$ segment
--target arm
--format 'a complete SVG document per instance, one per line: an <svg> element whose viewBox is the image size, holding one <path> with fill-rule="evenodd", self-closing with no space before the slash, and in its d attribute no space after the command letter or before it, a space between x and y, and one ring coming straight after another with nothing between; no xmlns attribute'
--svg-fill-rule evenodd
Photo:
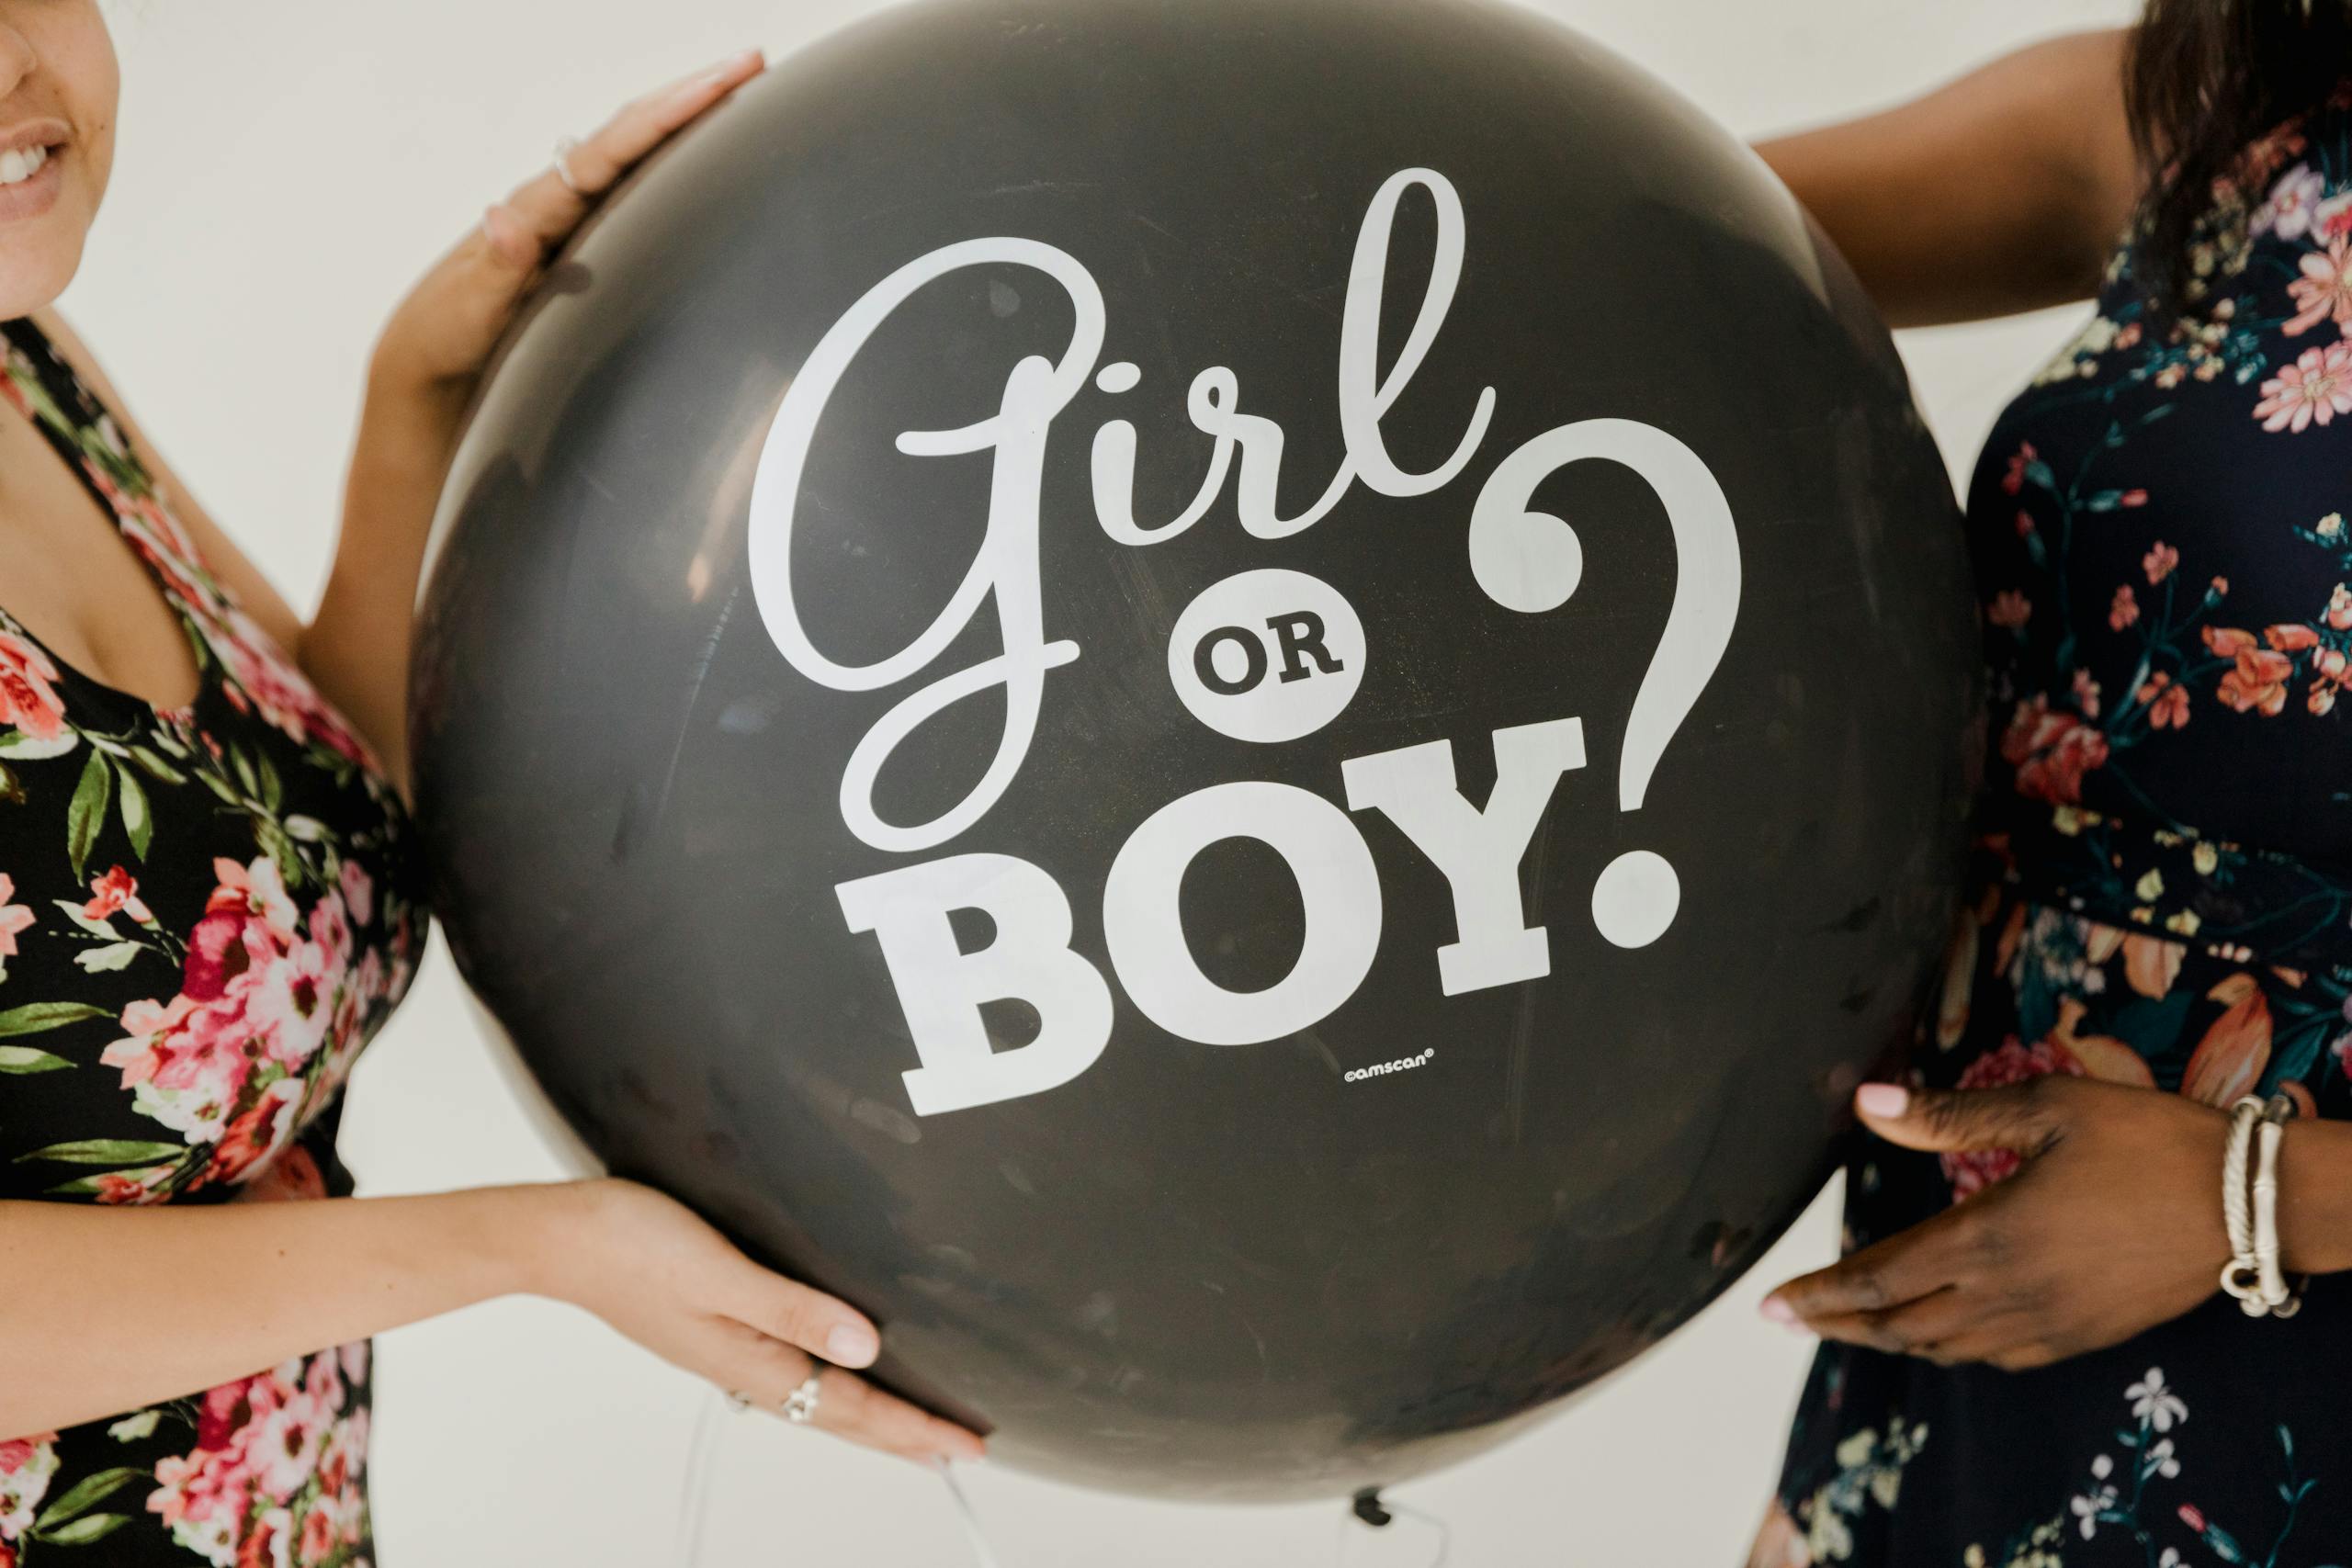
<svg viewBox="0 0 2352 1568"><path fill-rule="evenodd" d="M576 193L550 170L518 188L427 274L393 314L375 347L348 474L336 549L318 610L306 624L195 501L139 428L84 345L50 311L41 317L44 330L123 423L126 437L222 583L368 740L394 781L406 790L406 683L414 604L429 529L469 404L489 355L550 254L586 216L593 199L660 143L762 70L761 59L752 52L631 104L570 154L569 165L585 195Z"/></svg>
<svg viewBox="0 0 2352 1568"><path fill-rule="evenodd" d="M2232 1255L2220 1197L2229 1116L2183 1094L2067 1077L2048 1077L1995 1089L1909 1091L1877 1084L1857 1093L1856 1112L1868 1130L1901 1147L1930 1152L2007 1149L2023 1157L2018 1173L1829 1267L1781 1285L1765 1301L1765 1314L1826 1337L1949 1364L1973 1360L2018 1371L2114 1345L2198 1307L2220 1292L2220 1270ZM2291 1274L2352 1270L2352 1122L2304 1118L2290 1124L2280 1147L2278 1222L2282 1265Z"/></svg>
<svg viewBox="0 0 2352 1568"><path fill-rule="evenodd" d="M35 1201L0 1201L0 1344L7 1347L7 1373L0 1379L0 1438L42 1432L215 1386L288 1359L511 1292L537 1293L583 1307L667 1359L775 1410L810 1371L812 1355L840 1367L869 1364L879 1348L873 1325L843 1303L761 1269L680 1204L632 1182L604 1180L486 1189L430 1196L119 1208ZM815 1424L872 1447L917 1460L979 1457L978 1439L837 1371L827 1375ZM154 1309L156 1280L170 1280L169 1329L160 1332ZM221 1268L222 1258L264 1260L259 1268Z"/></svg>
<svg viewBox="0 0 2352 1568"><path fill-rule="evenodd" d="M2019 50L1908 104L1861 118L1760 142L1756 150L1828 231L1893 326L1917 326L2002 315L2085 298L2096 291L2105 262L2139 197L2143 179L2129 136L2122 98L2123 31L2067 36Z"/></svg>

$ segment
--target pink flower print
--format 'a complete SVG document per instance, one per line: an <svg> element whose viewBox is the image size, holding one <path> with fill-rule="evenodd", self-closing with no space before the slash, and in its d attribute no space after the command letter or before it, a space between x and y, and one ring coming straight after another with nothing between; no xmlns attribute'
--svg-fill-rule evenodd
<svg viewBox="0 0 2352 1568"><path fill-rule="evenodd" d="M55 1451L57 1434L50 1432L0 1442L0 1568L15 1562L14 1544L31 1528L61 1461Z"/></svg>
<svg viewBox="0 0 2352 1568"><path fill-rule="evenodd" d="M2046 1039L2027 1046L2012 1034L1997 1049L1976 1059L1962 1075L1956 1087L1964 1090L2005 1086L2052 1075L2081 1077L2086 1073L2082 1062L2063 1044ZM1939 1156L1944 1173L1957 1202L2014 1174L2022 1165L2022 1156L2009 1149L1946 1152Z"/></svg>
<svg viewBox="0 0 2352 1568"><path fill-rule="evenodd" d="M2324 200L2314 209L2311 231L2314 240L2331 240L2352 233L2352 188Z"/></svg>
<svg viewBox="0 0 2352 1568"><path fill-rule="evenodd" d="M2179 558L2178 550L2161 540L2154 542L2143 557L2143 566L2150 586L2159 585L2177 566Z"/></svg>
<svg viewBox="0 0 2352 1568"><path fill-rule="evenodd" d="M2104 734L2075 714L2052 707L2045 695L2018 706L2001 741L2001 756L2016 769L2015 787L2018 794L2057 805L2079 805L2084 776L2107 761L2109 749Z"/></svg>
<svg viewBox="0 0 2352 1568"><path fill-rule="evenodd" d="M83 906L83 915L94 920L105 920L119 911L125 912L141 924L153 924L152 910L137 897L137 881L119 864L115 864L106 874L91 880L92 897Z"/></svg>
<svg viewBox="0 0 2352 1568"><path fill-rule="evenodd" d="M29 907L12 903L16 888L11 876L0 873L0 960L17 953L17 937L36 924L36 915Z"/></svg>
<svg viewBox="0 0 2352 1568"><path fill-rule="evenodd" d="M366 869L356 861L347 859L341 862L338 871L338 886L352 922L364 928L373 920L373 882Z"/></svg>
<svg viewBox="0 0 2352 1568"><path fill-rule="evenodd" d="M2077 667L2074 672L2072 686L2077 708L2087 717L2097 717L2101 697L2101 687L2086 668Z"/></svg>
<svg viewBox="0 0 2352 1568"><path fill-rule="evenodd" d="M2022 592L2013 589L2000 591L1985 612L1987 620L1996 626L2012 630L2022 628L2030 617L2031 610L2030 603Z"/></svg>
<svg viewBox="0 0 2352 1568"><path fill-rule="evenodd" d="M2299 262L2300 276L2289 284L2289 292L2299 311L2281 327L2284 333L2295 336L2324 321L2332 319L2339 328L2352 326L2352 239L2339 237L2332 241L2325 251L2308 251Z"/></svg>
<svg viewBox="0 0 2352 1568"><path fill-rule="evenodd" d="M2140 613L2132 585L2127 582L2119 586L2116 590L2111 602L2109 616L2109 628L2120 633L2137 622Z"/></svg>
<svg viewBox="0 0 2352 1568"><path fill-rule="evenodd" d="M2313 348L2303 351L2293 365L2281 367L2278 376L2261 384L2262 400L2252 412L2266 431L2300 433L2314 423L2324 426L2338 413L2352 412L2352 344L2340 341L2323 349Z"/></svg>
<svg viewBox="0 0 2352 1568"><path fill-rule="evenodd" d="M0 631L0 723L14 727L37 740L55 740L64 734L66 728L63 704L53 686L60 678L58 669L43 650L13 632Z"/></svg>
<svg viewBox="0 0 2352 1568"><path fill-rule="evenodd" d="M263 718L299 742L322 744L356 764L375 768L374 756L326 703L305 675L278 649L267 632L243 612L231 607L217 624L217 635L207 637L234 682L226 692L233 705L259 713Z"/></svg>
<svg viewBox="0 0 2352 1568"><path fill-rule="evenodd" d="M2280 176L2267 198L2251 217L2253 232L2270 231L2286 240L2297 239L2310 231L2314 210L2327 193L2324 175L2306 165L2298 165Z"/></svg>
<svg viewBox="0 0 2352 1568"><path fill-rule="evenodd" d="M2005 492L2013 496L2019 493L2025 481L2029 468L2038 458L2036 448L2030 443L2020 443L2019 450L2009 458L2001 484Z"/></svg>
<svg viewBox="0 0 2352 1568"><path fill-rule="evenodd" d="M204 1182L237 1183L253 1179L266 1172L280 1150L288 1145L295 1131L295 1117L304 1087L301 1078L286 1077L270 1084L259 1100L222 1129L202 1177Z"/></svg>

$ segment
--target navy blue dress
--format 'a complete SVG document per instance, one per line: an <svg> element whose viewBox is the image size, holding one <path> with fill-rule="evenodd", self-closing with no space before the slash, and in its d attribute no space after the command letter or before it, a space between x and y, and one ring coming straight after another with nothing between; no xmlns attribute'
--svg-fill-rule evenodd
<svg viewBox="0 0 2352 1568"><path fill-rule="evenodd" d="M2094 316L2007 409L1991 433L1967 495L1995 705L1975 897L1955 937L1942 995L1912 1060L1917 1083L1976 1088L2061 1072L2134 1084L2221 1106L2247 1092L2283 1089L2320 1116L2352 1113L2352 84L2328 103L2258 141L2197 232L2189 312L2176 325L2151 312L2128 242L2112 260ZM2244 1563L2298 1568L2352 1562L2352 1278L2319 1279L2295 1319L2250 1321L2225 1297L2112 1349L2018 1375L1826 1346L1809 1378L1757 1564L1872 1568L2143 1568ZM1861 1247L1917 1223L2014 1171L2015 1155L1915 1155L1870 1139L1849 1162L1849 1246Z"/></svg>

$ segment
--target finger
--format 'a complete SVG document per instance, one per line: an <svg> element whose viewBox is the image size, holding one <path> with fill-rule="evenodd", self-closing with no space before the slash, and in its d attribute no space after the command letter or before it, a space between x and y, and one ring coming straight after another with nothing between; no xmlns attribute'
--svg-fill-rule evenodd
<svg viewBox="0 0 2352 1568"><path fill-rule="evenodd" d="M1855 1107L1862 1121L1877 1134L1903 1147L1925 1151L2002 1149L2031 1155L2044 1152L2057 1138L2062 1128L2051 1102L2055 1087L2052 1080L2040 1080L1981 1089L1909 1091L1892 1083L1865 1085L1855 1093Z"/></svg>
<svg viewBox="0 0 2352 1568"><path fill-rule="evenodd" d="M835 1365L854 1368L869 1365L879 1352L878 1334L871 1321L844 1303L744 1259L744 1269L726 1309L749 1327Z"/></svg>
<svg viewBox="0 0 2352 1568"><path fill-rule="evenodd" d="M567 150L560 171L553 164L515 189L507 202L543 246L557 243L577 227L589 204L671 135L764 69L764 59L758 51L748 51L628 105L602 127Z"/></svg>
<svg viewBox="0 0 2352 1568"><path fill-rule="evenodd" d="M1768 1295L1760 1308L1766 1316L1792 1325L1802 1320L1808 1327L1849 1314L1883 1313L1966 1280L1977 1219L1963 1209L1951 1209L1849 1256L1832 1266L1788 1281Z"/></svg>
<svg viewBox="0 0 2352 1568"><path fill-rule="evenodd" d="M1912 1353L1939 1366L1951 1367L1973 1363L1999 1365L2005 1358L2045 1351L2036 1321L2023 1314L2010 1314L1993 1317L1941 1341L1921 1345Z"/></svg>
<svg viewBox="0 0 2352 1568"><path fill-rule="evenodd" d="M2032 1371L2049 1366L2065 1358L2063 1351L2044 1342L2031 1340L1989 1355L1983 1358L1999 1370L2015 1372Z"/></svg>
<svg viewBox="0 0 2352 1568"><path fill-rule="evenodd" d="M923 1463L934 1459L976 1460L984 1457L985 1447L976 1436L872 1387L851 1371L824 1364L797 1348L730 1319L707 1319L707 1349L699 1359L709 1363L694 1368L723 1389L741 1393L756 1409L781 1416L791 1396L814 1374L819 1378L815 1411L806 1425L848 1440Z"/></svg>
<svg viewBox="0 0 2352 1568"><path fill-rule="evenodd" d="M935 1458L977 1461L985 1456L985 1445L978 1436L871 1385L854 1374L831 1367L820 1373L817 1406L808 1425L863 1445L923 1463Z"/></svg>
<svg viewBox="0 0 2352 1568"><path fill-rule="evenodd" d="M1831 1314L1807 1320L1807 1325L1823 1337L1860 1346L1890 1354L1918 1355L1926 1348L1981 1328L1990 1313L1997 1309L1975 1291L1952 1284L1890 1308Z"/></svg>

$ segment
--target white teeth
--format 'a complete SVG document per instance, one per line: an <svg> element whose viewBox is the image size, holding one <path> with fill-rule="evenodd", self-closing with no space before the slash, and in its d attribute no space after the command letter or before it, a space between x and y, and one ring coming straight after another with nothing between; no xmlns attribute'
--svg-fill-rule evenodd
<svg viewBox="0 0 2352 1568"><path fill-rule="evenodd" d="M0 154L0 187L16 185L40 172L49 160L49 149L43 145L28 149L8 151Z"/></svg>

